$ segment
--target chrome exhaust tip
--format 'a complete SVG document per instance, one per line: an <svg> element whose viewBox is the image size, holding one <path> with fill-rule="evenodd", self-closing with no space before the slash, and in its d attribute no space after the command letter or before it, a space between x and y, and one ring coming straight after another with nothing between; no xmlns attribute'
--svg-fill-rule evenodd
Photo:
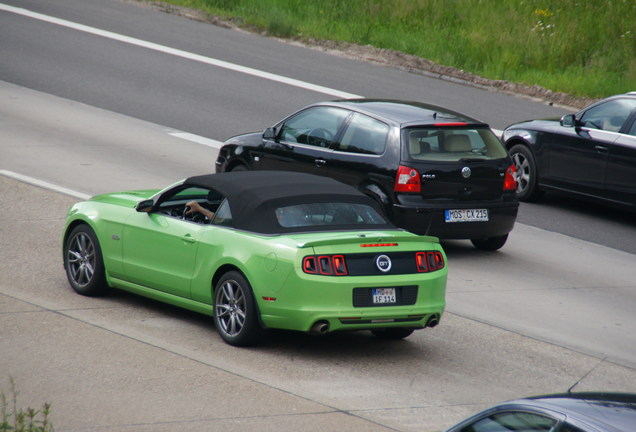
<svg viewBox="0 0 636 432"><path fill-rule="evenodd" d="M312 334L319 335L323 335L329 332L329 323L326 321L318 321L311 327L310 332Z"/></svg>
<svg viewBox="0 0 636 432"><path fill-rule="evenodd" d="M427 328L431 328L436 327L439 323L440 320L438 315L432 315L427 322L426 326Z"/></svg>

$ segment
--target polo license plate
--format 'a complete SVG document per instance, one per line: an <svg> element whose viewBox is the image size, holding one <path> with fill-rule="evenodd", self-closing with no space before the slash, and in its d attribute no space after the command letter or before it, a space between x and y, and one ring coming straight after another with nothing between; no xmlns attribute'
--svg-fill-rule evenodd
<svg viewBox="0 0 636 432"><path fill-rule="evenodd" d="M457 210L445 210L445 222L449 223L458 222L481 222L489 220L489 216L488 209L461 209Z"/></svg>
<svg viewBox="0 0 636 432"><path fill-rule="evenodd" d="M372 290L373 300L373 304L385 304L396 303L396 288L375 288Z"/></svg>

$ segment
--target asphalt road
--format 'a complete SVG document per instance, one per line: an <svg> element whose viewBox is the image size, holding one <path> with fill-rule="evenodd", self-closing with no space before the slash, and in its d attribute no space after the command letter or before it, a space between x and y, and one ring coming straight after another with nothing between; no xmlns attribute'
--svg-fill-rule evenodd
<svg viewBox="0 0 636 432"><path fill-rule="evenodd" d="M230 347L221 340L209 318L118 291L104 298L85 298L71 291L62 269L59 238L67 208L81 196L129 187L159 187L186 174L217 150L170 135L170 129L53 96L0 82L0 160L10 160L14 151L23 155L21 171L40 166L39 179L56 174L66 184L72 178L75 188L59 192L57 181L30 185L31 179L16 179L12 171L0 171L0 202L13 204L0 207L0 390L8 393L10 376L16 383L21 403L37 408L47 401L53 404L52 419L58 431L196 431L200 430L259 431L438 431L491 404L524 395L576 390L636 391L636 334L632 255L521 224L513 232L510 243L499 253L479 254L467 241L445 244L449 259L448 308L438 328L420 331L400 342L380 341L365 332L317 337L287 332L272 332L264 344L247 350ZM136 140L143 137L155 147L139 149ZM100 138L112 128L121 132L110 140ZM162 165L161 175L154 172L156 164ZM55 160L55 167L47 167L46 160ZM178 153L183 164L172 163Z"/></svg>
<svg viewBox="0 0 636 432"><path fill-rule="evenodd" d="M330 425L348 425L355 430L438 430L486 404L525 394L562 391L581 380L577 389L634 390L636 361L634 230L632 215L548 195L544 203L522 206L517 226L504 250L493 254L479 254L465 242L445 243L451 266L447 313L440 328L418 333L401 345L381 344L365 335L345 335L316 340L302 335L276 334L268 346L252 351L229 349L214 334L208 319L121 294L96 302L70 293L59 264L59 232L66 207L75 199L0 175L0 320L0 367L25 385L23 395L37 402L44 396L60 401L56 418L64 431L100 426L114 430L168 430L174 424L231 426L238 430L282 430L298 421L308 430L335 430ZM160 187L186 176L209 171L216 155L215 142L196 143L174 135L182 131L219 141L238 132L261 129L307 103L334 97L338 90L365 96L417 99L443 105L482 118L498 128L525 118L561 115L565 110L539 103L363 63L158 12L125 1L9 1L4 3L215 59L303 81L294 85L153 50L10 12L0 11L0 59L0 93L0 168L89 195L121 189ZM234 378L245 399L231 393ZM167 398L161 386L178 392L176 398ZM324 86L318 92L302 83ZM201 404L218 390L212 403Z"/></svg>
<svg viewBox="0 0 636 432"><path fill-rule="evenodd" d="M559 116L572 110L510 95L459 85L455 83L354 60L242 32L222 28L159 12L139 4L114 0L67 0L63 1L13 0L3 4L26 10L30 15L0 11L0 56L8 61L0 62L0 79L16 84L219 141L239 133L263 129L303 106L321 100L337 98L341 95L419 100L457 110L481 119L499 129L521 120ZM523 205L519 220L530 225L635 253L633 214L615 210L609 212L600 207L557 195L549 196L539 205ZM257 75L208 64L208 59L254 69ZM299 86L263 78L263 73L301 82ZM33 18L33 13L66 21L60 24ZM179 50L179 54L201 56L192 61L163 49ZM324 87L322 92L310 90L302 84ZM96 30L111 32L116 39L95 33ZM148 42L156 44L159 51L146 47ZM77 29L76 23L90 28ZM121 36L135 40L121 40Z"/></svg>

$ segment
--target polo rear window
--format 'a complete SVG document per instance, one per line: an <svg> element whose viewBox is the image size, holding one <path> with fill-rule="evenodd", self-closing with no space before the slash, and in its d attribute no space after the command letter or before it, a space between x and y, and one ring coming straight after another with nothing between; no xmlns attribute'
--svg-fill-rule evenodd
<svg viewBox="0 0 636 432"><path fill-rule="evenodd" d="M452 162L469 159L488 160L499 159L507 157L507 152L502 143L489 128L421 127L423 128L404 128L402 137L403 147L403 154L407 160L416 161L447 161Z"/></svg>

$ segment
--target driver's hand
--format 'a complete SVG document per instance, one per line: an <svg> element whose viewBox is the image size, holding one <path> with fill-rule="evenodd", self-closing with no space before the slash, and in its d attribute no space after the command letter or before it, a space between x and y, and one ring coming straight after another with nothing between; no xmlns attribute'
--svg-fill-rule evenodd
<svg viewBox="0 0 636 432"><path fill-rule="evenodd" d="M189 201L191 202L186 203L186 214L189 215L196 212L201 212L202 208L200 204L198 202L194 201Z"/></svg>

